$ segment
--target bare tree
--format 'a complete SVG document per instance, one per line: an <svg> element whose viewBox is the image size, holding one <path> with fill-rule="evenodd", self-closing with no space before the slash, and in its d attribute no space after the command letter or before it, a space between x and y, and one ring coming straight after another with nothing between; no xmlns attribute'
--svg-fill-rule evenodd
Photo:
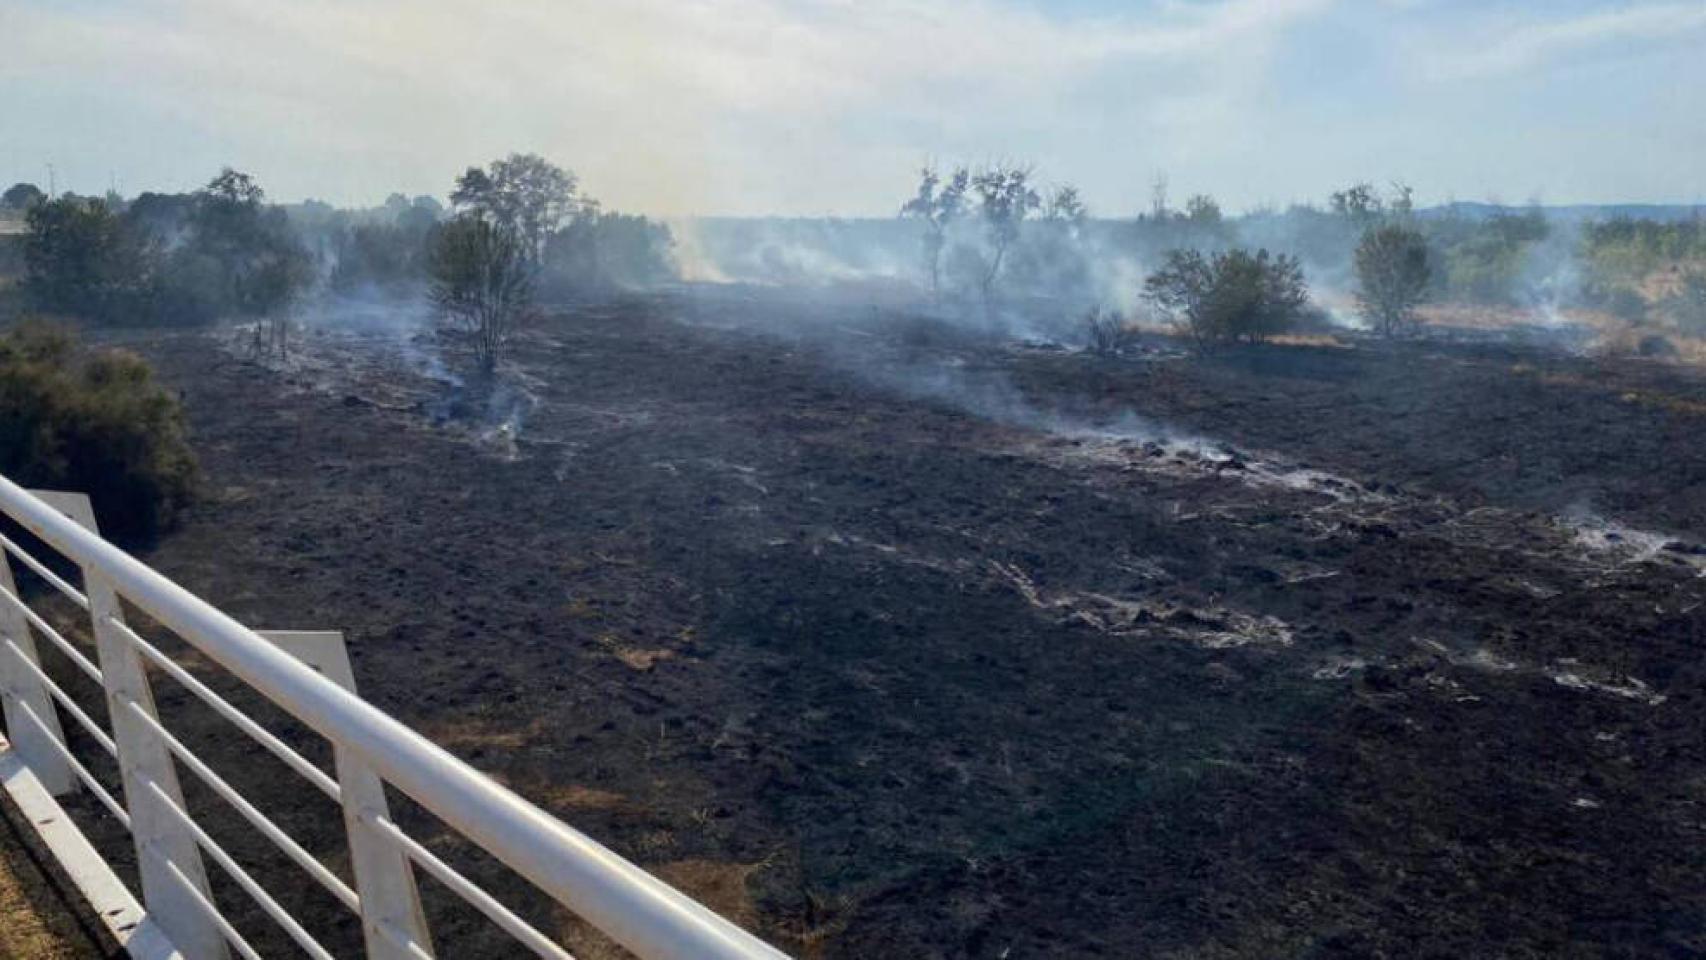
<svg viewBox="0 0 1706 960"><path fill-rule="evenodd" d="M476 216L464 215L446 225L436 240L431 262L432 282L431 297L437 307L472 336L476 356L487 370L494 367L503 347L531 304L533 266L525 251L526 243L513 229L498 226Z"/></svg>
<svg viewBox="0 0 1706 960"><path fill-rule="evenodd" d="M1392 189L1392 198L1388 206L1389 212L1395 217L1402 220L1406 220L1414 214L1414 188L1403 181L1394 180L1389 183Z"/></svg>
<svg viewBox="0 0 1706 960"><path fill-rule="evenodd" d="M1166 172L1157 172L1151 186L1151 215L1156 222L1165 222L1169 217L1169 181Z"/></svg>
<svg viewBox="0 0 1706 960"><path fill-rule="evenodd" d="M927 166L921 170L921 178L917 194L902 206L900 215L921 220L926 225L923 240L923 258L933 298L939 297L941 252L945 248L947 227L963 213L970 176L967 168L955 167L945 184L935 169Z"/></svg>
<svg viewBox="0 0 1706 960"><path fill-rule="evenodd" d="M1414 308L1423 301L1433 275L1426 240L1418 230L1398 224L1372 228L1366 231L1355 252L1354 263L1358 284L1357 297L1362 314L1382 336L1391 337L1412 333L1418 328Z"/></svg>
<svg viewBox="0 0 1706 960"><path fill-rule="evenodd" d="M985 224L990 253L981 281L982 294L987 308L993 311L994 295L998 278L1007 255L1019 239L1024 220L1041 206L1041 197L1031 184L1032 168L997 164L978 173L971 180L979 199L979 212Z"/></svg>

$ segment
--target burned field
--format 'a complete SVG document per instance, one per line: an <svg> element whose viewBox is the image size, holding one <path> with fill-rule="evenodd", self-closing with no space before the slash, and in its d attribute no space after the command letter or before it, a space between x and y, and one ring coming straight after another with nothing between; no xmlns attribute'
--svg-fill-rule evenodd
<svg viewBox="0 0 1706 960"><path fill-rule="evenodd" d="M1277 346L1255 353L1115 360L962 332L897 313L762 295L685 293L561 309L522 337L496 387L453 377L432 340L320 330L283 369L246 363L211 334L147 335L132 342L185 397L207 495L147 559L253 627L346 629L361 693L556 814L798 955L836 957L1684 956L1706 950L1706 854L1701 854L1706 606L1706 379L1678 365L1578 359L1540 345ZM187 724L241 784L246 767L238 736L166 695L167 723ZM288 821L315 846L336 847L335 817ZM441 946L479 955L479 932L451 925ZM565 941L599 957L572 920L555 918Z"/></svg>

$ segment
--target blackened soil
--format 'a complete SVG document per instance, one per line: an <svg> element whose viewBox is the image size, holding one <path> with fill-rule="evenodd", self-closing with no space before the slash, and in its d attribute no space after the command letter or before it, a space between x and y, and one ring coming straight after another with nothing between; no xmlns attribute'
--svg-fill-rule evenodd
<svg viewBox="0 0 1706 960"><path fill-rule="evenodd" d="M481 404L490 388L435 380L382 343L316 334L286 370L246 363L203 334L134 342L185 395L209 495L147 559L252 626L345 629L363 694L608 845L703 896L794 954L829 957L1651 957L1706 953L1706 708L1700 539L1706 538L1706 382L1677 368L1489 348L1282 347L1206 360L1111 361L974 339L851 309L838 317L758 298L651 299L561 311L519 343L507 377L530 401ZM236 734L166 691L161 710L270 804L316 802L259 763ZM458 914L435 931L447 956L508 955L496 935ZM317 851L337 849L336 820L317 808L287 823ZM532 899L532 914L593 957L579 926ZM463 854L423 813L402 818L448 857ZM329 905L317 922L335 941L355 935ZM520 897L520 885L476 862L470 869Z"/></svg>

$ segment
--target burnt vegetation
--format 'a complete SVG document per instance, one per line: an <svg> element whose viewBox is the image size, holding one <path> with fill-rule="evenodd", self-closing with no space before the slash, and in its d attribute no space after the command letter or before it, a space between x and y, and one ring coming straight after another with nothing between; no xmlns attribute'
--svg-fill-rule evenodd
<svg viewBox="0 0 1706 960"><path fill-rule="evenodd" d="M297 624L305 611L351 633L363 693L589 833L794 952L810 956L1685 956L1701 941L1702 878L1688 788L1702 781L1699 643L1706 626L1706 378L1706 248L1699 223L1461 203L1421 208L1407 184L1354 183L1311 204L1239 212L1157 177L1137 214L1116 214L1025 162L925 166L877 219L708 218L672 225L603 207L567 166L512 153L478 166L446 165L442 198L396 192L370 208L280 202L248 174L226 169L193 193L51 197L23 183L0 195L0 473L33 486L90 491L104 525L250 623ZM581 926L447 835L434 845L581 955L601 956ZM444 956L503 955L509 945L427 891ZM182 724L246 790L264 780L216 717ZM304 910L307 924L349 953L361 930L344 912ZM341 870L339 823L303 816L302 842ZM233 907L240 925L283 942L253 907Z"/></svg>

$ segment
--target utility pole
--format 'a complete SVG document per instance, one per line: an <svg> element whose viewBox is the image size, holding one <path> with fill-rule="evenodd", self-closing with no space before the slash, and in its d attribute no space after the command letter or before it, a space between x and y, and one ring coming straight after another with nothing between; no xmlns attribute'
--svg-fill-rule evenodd
<svg viewBox="0 0 1706 960"><path fill-rule="evenodd" d="M57 194L55 172L54 164L50 162L47 165L50 187L48 194L50 200L57 199Z"/></svg>

